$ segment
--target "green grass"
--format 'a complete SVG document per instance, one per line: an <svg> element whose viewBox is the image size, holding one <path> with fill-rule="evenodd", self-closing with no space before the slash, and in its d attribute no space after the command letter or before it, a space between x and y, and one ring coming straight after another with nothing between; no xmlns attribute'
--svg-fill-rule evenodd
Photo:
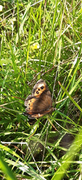
<svg viewBox="0 0 82 180"><path fill-rule="evenodd" d="M0 14L0 38L1 42L0 47L0 99L0 141L1 139L0 148L1 153L0 156L0 178L7 179L21 179L62 180L76 180L82 178L82 130L82 92L82 14L81 1L61 1L45 0L36 2L32 0L30 1L7 1L9 0L0 2L3 8ZM33 86L41 78L45 80L52 94L53 100L53 106L55 107L55 111L51 114L43 117L37 120L29 120L28 117L23 115L25 111L24 105L24 101L29 94L31 94ZM58 129L55 132L54 126Z"/></svg>

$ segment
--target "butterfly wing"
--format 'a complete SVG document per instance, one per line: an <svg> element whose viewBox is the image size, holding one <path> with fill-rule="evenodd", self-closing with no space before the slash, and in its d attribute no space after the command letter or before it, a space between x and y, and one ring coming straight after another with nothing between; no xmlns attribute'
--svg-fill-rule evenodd
<svg viewBox="0 0 82 180"><path fill-rule="evenodd" d="M25 104L27 114L33 114L34 112L34 107L33 109L34 104L36 101L36 97L35 97L31 95L29 95L26 99L24 103L24 106Z"/></svg>
<svg viewBox="0 0 82 180"><path fill-rule="evenodd" d="M37 97L41 97L40 96L43 92L47 90L48 92L48 88L44 80L42 79L41 79L38 81L37 82L33 88L32 92L32 96L33 95Z"/></svg>
<svg viewBox="0 0 82 180"><path fill-rule="evenodd" d="M46 81L44 81L41 79L38 81L37 82L33 88L32 95L29 95L25 101L24 105L26 106L26 112L28 116L29 114L29 118L38 118L43 116L44 115L53 111L52 102L51 94L45 82Z"/></svg>
<svg viewBox="0 0 82 180"><path fill-rule="evenodd" d="M40 96L40 97L36 99L35 104L34 102L33 107L34 111L38 112L36 113L41 113L48 109L52 106L52 100L50 91L45 91L47 92L43 92Z"/></svg>

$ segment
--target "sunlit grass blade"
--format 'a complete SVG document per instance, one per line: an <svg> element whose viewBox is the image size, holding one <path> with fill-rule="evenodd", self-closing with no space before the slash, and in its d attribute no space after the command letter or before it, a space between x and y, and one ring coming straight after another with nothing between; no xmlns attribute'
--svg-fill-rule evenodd
<svg viewBox="0 0 82 180"><path fill-rule="evenodd" d="M63 85L59 82L59 84L67 95L77 108L82 112L82 109L81 108L71 96L68 92L64 87L65 86L61 86Z"/></svg>
<svg viewBox="0 0 82 180"><path fill-rule="evenodd" d="M80 151L82 144L82 127L79 131L79 132L74 141L70 148L69 147L68 151L64 157L63 157L61 166L59 168L54 175L51 180L61 180L63 177L65 173L66 175L66 171L70 165L71 162L77 153L79 151Z"/></svg>

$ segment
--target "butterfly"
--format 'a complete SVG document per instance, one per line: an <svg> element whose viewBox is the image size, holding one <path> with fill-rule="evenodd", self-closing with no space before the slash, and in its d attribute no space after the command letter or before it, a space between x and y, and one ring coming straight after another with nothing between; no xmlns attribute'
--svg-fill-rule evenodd
<svg viewBox="0 0 82 180"><path fill-rule="evenodd" d="M24 103L24 104L26 108L26 113L24 114L28 115L28 118L32 119L39 118L45 115L46 114L50 113L50 112L54 111L54 108L52 106L52 101L51 92L50 92L46 83L43 79L40 79L34 86L32 92L32 94L27 97Z"/></svg>

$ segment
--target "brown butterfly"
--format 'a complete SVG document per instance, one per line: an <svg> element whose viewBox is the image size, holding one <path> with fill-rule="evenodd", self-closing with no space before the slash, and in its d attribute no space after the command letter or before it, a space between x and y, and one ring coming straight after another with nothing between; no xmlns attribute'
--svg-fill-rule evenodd
<svg viewBox="0 0 82 180"><path fill-rule="evenodd" d="M26 107L26 113L30 119L40 118L41 117L48 113L52 112L53 110L54 112L54 108L52 106L52 101L51 94L47 86L47 85L43 79L40 79L34 86L32 91L32 95L29 95L26 99L24 103L24 104Z"/></svg>

